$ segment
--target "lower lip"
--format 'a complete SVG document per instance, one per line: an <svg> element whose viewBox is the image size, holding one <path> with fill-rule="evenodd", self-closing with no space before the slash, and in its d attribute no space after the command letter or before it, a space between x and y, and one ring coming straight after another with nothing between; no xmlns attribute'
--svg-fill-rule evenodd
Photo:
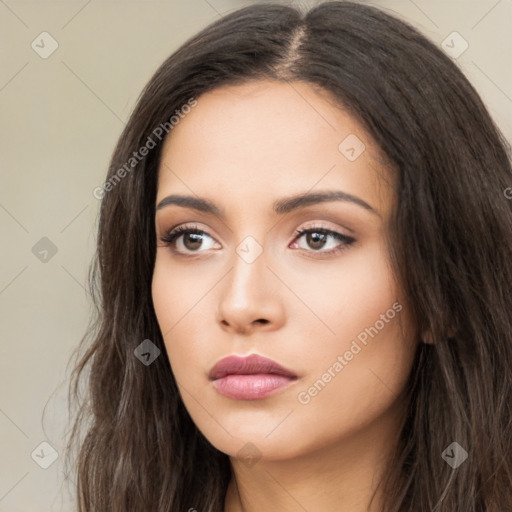
<svg viewBox="0 0 512 512"><path fill-rule="evenodd" d="M213 385L219 393L230 398L241 400L255 400L265 398L274 394L297 379L275 374L264 374L238 375L232 374L213 381Z"/></svg>

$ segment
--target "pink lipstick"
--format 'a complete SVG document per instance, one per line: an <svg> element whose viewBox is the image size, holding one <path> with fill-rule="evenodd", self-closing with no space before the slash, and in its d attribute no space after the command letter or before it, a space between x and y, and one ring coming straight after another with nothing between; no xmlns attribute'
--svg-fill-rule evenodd
<svg viewBox="0 0 512 512"><path fill-rule="evenodd" d="M213 385L219 393L230 398L241 400L253 400L262 399L274 394L297 379L294 373L268 358L254 354L247 357L229 356L219 361L210 371L209 378L213 381Z"/></svg>

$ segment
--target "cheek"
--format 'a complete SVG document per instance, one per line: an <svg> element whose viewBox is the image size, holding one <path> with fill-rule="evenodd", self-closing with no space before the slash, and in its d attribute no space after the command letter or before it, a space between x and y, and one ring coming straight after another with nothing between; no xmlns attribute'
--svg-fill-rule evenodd
<svg viewBox="0 0 512 512"><path fill-rule="evenodd" d="M197 344L196 340L203 338L197 334L202 328L196 320L207 286L194 286L194 280L189 276L171 269L163 254L161 258L157 257L155 264L152 282L152 297L155 312L173 372L177 380L181 382L184 376L192 372L184 370L191 367L191 361L196 360L201 348Z"/></svg>
<svg viewBox="0 0 512 512"><path fill-rule="evenodd" d="M329 412L329 422L324 423L324 435L326 439L338 436L340 432L346 434L360 429L373 422L393 405L406 385L415 354L416 344L404 338L398 318L396 317L379 330L375 322L361 331L365 336L340 339L338 350L333 349L327 357L323 357L318 365L311 373L311 377L298 391L296 398L303 410L301 421L304 428L315 428L316 418Z"/></svg>
<svg viewBox="0 0 512 512"><path fill-rule="evenodd" d="M318 326L318 319L311 315L296 318L299 323L310 321L312 327L316 327L328 345L333 346L337 349L343 349L345 342L355 337L366 328L372 326L399 298L400 288L393 275L389 261L389 257L383 242L379 238L372 241L364 242L363 246L347 250L334 265L330 265L327 270L320 270L313 272L303 269L303 277L293 285L299 296L307 298L307 303L320 319L329 327L330 333ZM395 311L389 312L394 318Z"/></svg>
<svg viewBox="0 0 512 512"><path fill-rule="evenodd" d="M325 426L326 433L330 431L334 435L339 428L349 430L373 420L391 405L402 390L407 380L413 360L416 347L413 338L412 324L398 284L394 278L384 246L377 243L363 253L354 254L346 258L337 275L333 275L328 288L324 290L324 318L335 335L324 337L312 352L304 345L304 355L308 353L310 372L307 379L299 388L296 398L303 410L302 418L306 424L328 411L331 419Z"/></svg>
<svg viewBox="0 0 512 512"><path fill-rule="evenodd" d="M214 284L216 276L208 269L201 273L193 264L185 266L175 264L165 252L166 248L160 248L155 263L152 281L152 298L156 315L163 334L172 332L183 322L193 323L190 319L200 310L201 304Z"/></svg>
<svg viewBox="0 0 512 512"><path fill-rule="evenodd" d="M179 318L180 306L180 300L177 292L178 290L186 292L180 288L179 278L175 275L171 276L164 264L160 263L159 257L157 256L153 274L152 285L152 296L153 304L158 323L162 334L165 340L167 333L171 331Z"/></svg>

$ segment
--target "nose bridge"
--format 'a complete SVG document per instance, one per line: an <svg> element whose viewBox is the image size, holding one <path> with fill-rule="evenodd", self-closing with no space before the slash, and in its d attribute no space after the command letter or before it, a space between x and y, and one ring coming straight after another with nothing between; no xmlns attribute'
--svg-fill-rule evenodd
<svg viewBox="0 0 512 512"><path fill-rule="evenodd" d="M266 251L254 237L246 236L235 248L232 258L231 270L226 277L219 303L219 320L225 325L229 325L238 330L245 331L250 328L251 324L256 321L267 323L275 323L280 316L279 298L271 281L273 277L267 267L268 260Z"/></svg>
<svg viewBox="0 0 512 512"><path fill-rule="evenodd" d="M267 261L267 253L262 246L253 236L249 235L244 238L235 248L235 254L233 254L232 264L233 266L229 280L230 291L236 295L244 297L255 297L265 292L261 289L268 281L268 276L264 275L269 272L266 267Z"/></svg>

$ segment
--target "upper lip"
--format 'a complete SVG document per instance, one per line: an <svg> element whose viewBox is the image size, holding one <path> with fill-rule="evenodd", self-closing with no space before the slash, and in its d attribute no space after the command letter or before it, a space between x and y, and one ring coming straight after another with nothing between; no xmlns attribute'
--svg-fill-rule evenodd
<svg viewBox="0 0 512 512"><path fill-rule="evenodd" d="M237 375L264 374L277 374L293 378L297 377L294 373L280 365L274 361L265 357L255 354L243 357L235 356L229 356L222 359L214 365L210 372L209 376L211 380L219 379L228 375L239 374Z"/></svg>

